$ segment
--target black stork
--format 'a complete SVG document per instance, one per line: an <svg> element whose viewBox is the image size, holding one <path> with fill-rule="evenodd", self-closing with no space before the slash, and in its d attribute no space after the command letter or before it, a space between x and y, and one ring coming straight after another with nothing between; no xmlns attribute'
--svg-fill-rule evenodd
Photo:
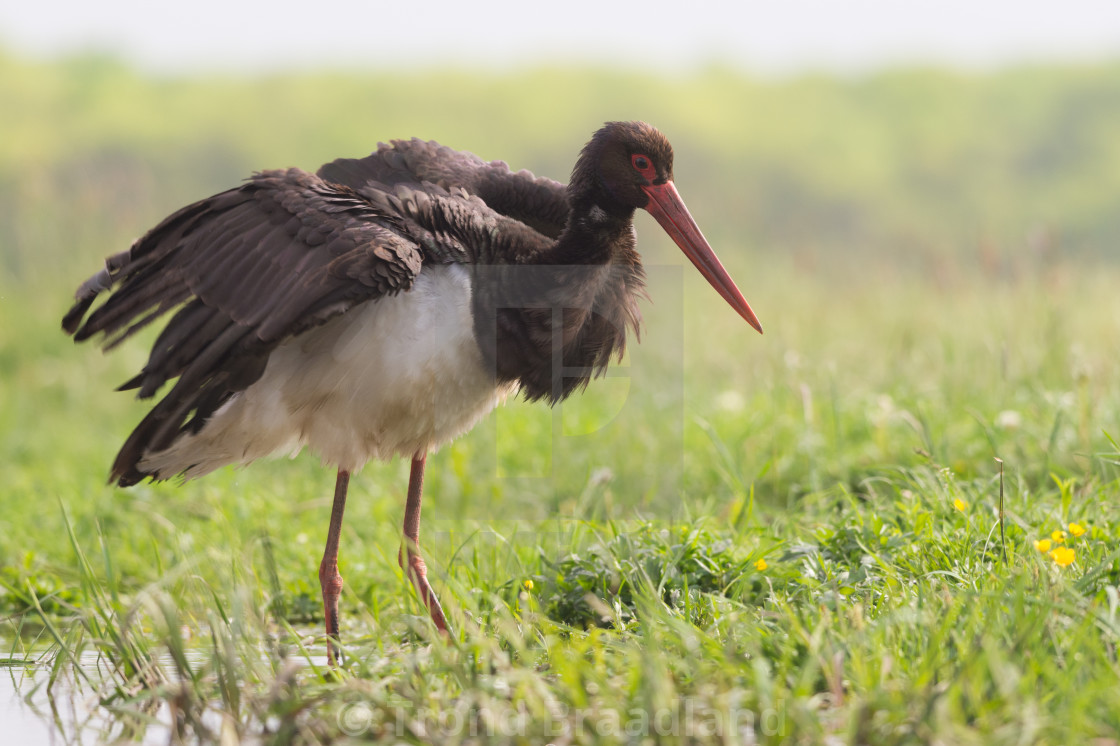
<svg viewBox="0 0 1120 746"><path fill-rule="evenodd" d="M260 172L234 188L182 208L133 243L81 286L62 327L78 341L101 334L108 349L173 309L141 372L121 387L148 399L173 379L174 384L127 438L112 467L110 481L126 487L144 479L195 478L217 468L307 446L338 470L328 536L319 571L330 661L338 638L338 542L350 474L370 459L411 458L400 561L439 631L447 633L446 618L430 585L418 546L422 485L426 456L468 428L518 389L529 400L561 401L622 354L628 331L637 331L645 279L631 219L636 208L647 209L733 309L761 333L759 321L699 230L673 184L673 149L658 129L641 122L611 122L599 129L581 152L567 186L423 140L395 141L364 158L335 160L313 174L297 169ZM86 317L101 292L113 292Z"/></svg>

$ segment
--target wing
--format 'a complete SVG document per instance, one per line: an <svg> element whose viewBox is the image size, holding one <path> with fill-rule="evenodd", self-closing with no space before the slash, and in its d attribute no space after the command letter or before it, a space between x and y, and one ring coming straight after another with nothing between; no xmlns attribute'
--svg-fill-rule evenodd
<svg viewBox="0 0 1120 746"><path fill-rule="evenodd" d="M424 260L423 241L451 256L458 250L455 241L449 247L414 220L404 220L342 185L332 184L298 169L259 173L244 185L192 204L171 215L124 252L107 259L106 268L82 285L62 327L78 341L101 334L110 348L172 309L179 308L160 335L143 370L121 389L137 388L145 399L173 378L179 379L130 436L113 465L111 480L127 486L145 476L135 468L143 452L166 449L182 432L196 431L222 403L260 378L270 352L283 340L322 323L360 303L409 289ZM96 297L105 290L114 290L104 303L85 318Z"/></svg>
<svg viewBox="0 0 1120 746"><path fill-rule="evenodd" d="M434 142L414 138L408 141L399 140L380 145L375 152L363 159L338 159L321 167L317 173L322 178L360 191L370 183L392 186L430 183L449 191L461 190L482 200L490 210L520 222L542 235L556 239L564 228L569 211L565 185L547 178L537 177L528 171L512 172L504 162L495 161L487 163L470 153L457 151Z"/></svg>

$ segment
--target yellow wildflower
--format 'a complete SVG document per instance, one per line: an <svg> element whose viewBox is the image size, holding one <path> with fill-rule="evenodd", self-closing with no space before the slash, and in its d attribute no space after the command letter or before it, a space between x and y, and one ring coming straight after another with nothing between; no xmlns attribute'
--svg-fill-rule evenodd
<svg viewBox="0 0 1120 746"><path fill-rule="evenodd" d="M1053 550L1050 554L1056 564L1062 567L1067 567L1075 561L1076 557L1075 551L1068 547L1063 546Z"/></svg>
<svg viewBox="0 0 1120 746"><path fill-rule="evenodd" d="M1067 535L1065 531L1061 530L1056 530L1051 534L1051 538L1055 544L1060 544L1066 539Z"/></svg>
<svg viewBox="0 0 1120 746"><path fill-rule="evenodd" d="M1034 541L1034 545L1036 549L1040 552L1045 553L1050 551L1051 546L1051 542L1048 538Z"/></svg>
<svg viewBox="0 0 1120 746"><path fill-rule="evenodd" d="M1086 528L1080 524L1072 522L1068 524L1068 531L1071 536L1075 537L1079 537L1086 532Z"/></svg>
<svg viewBox="0 0 1120 746"><path fill-rule="evenodd" d="M531 579L527 579L523 582L523 586L525 590L530 591L534 588L534 584Z"/></svg>
<svg viewBox="0 0 1120 746"><path fill-rule="evenodd" d="M953 503L954 508L962 513L966 511L967 505L964 501L959 498L956 498Z"/></svg>
<svg viewBox="0 0 1120 746"><path fill-rule="evenodd" d="M768 564L764 558L759 558L754 564L755 569L760 572L767 570Z"/></svg>

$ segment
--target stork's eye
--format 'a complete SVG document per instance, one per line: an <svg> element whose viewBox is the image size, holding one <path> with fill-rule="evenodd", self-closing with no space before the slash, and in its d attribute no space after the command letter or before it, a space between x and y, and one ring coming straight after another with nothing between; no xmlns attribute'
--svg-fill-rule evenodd
<svg viewBox="0 0 1120 746"><path fill-rule="evenodd" d="M642 176L651 181L656 177L656 170L648 156L641 154L634 154L631 158L632 165Z"/></svg>

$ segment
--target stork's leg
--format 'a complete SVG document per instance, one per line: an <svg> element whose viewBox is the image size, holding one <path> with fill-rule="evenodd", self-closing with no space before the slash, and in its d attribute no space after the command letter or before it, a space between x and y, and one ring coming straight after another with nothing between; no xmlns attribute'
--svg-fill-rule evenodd
<svg viewBox="0 0 1120 746"><path fill-rule="evenodd" d="M327 638L327 652L330 665L336 665L341 656L341 651L336 651L335 646L339 639L338 601L343 584L343 579L339 573L337 564L339 540L349 480L349 472L340 468L337 477L327 540L319 571L319 577L322 591Z"/></svg>
<svg viewBox="0 0 1120 746"><path fill-rule="evenodd" d="M398 561L415 586L435 625L442 633L447 634L448 629L444 614L439 602L426 577L426 565L419 551L419 528L422 492L426 455L413 457L411 466L410 477L403 528L404 537L402 549L398 552Z"/></svg>

